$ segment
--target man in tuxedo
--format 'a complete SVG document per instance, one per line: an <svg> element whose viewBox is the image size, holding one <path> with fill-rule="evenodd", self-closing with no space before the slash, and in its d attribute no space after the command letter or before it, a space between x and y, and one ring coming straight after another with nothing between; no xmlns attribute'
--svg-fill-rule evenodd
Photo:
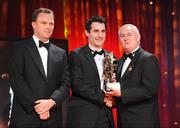
<svg viewBox="0 0 180 128"><path fill-rule="evenodd" d="M53 32L54 26L54 12L46 8L38 8L32 15L32 27L34 31L34 35L30 38L22 41L16 42L12 48L12 51L10 59L10 80L14 95L11 119L10 120L10 127L15 127L26 128L30 127L47 128L56 128L62 127L62 103L69 94L69 73L66 54L66 51L50 43L49 40Z"/></svg>
<svg viewBox="0 0 180 128"><path fill-rule="evenodd" d="M107 95L115 96L117 100L118 114L118 128L151 128L160 127L160 123L158 107L158 100L157 95L158 89L160 82L160 70L158 61L156 57L152 54L144 50L140 46L140 35L139 31L136 26L131 24L127 24L120 27L118 34L124 50L124 56L118 60L118 65L116 77L120 84L122 89L114 89L110 92L106 92L106 96Z"/></svg>
<svg viewBox="0 0 180 128"><path fill-rule="evenodd" d="M104 55L108 53L102 47L105 40L106 34L106 20L102 17L98 16L94 16L87 20L86 25L86 29L85 33L87 37L88 43L87 45L81 47L74 50L70 52L69 57L69 61L70 73L71 83L72 95L70 99L70 102L68 110L67 121L67 127L72 128L110 128L114 127L112 113L111 108L109 108L105 105L104 101L108 101L108 98L104 96L103 89L104 83L103 77L103 63Z"/></svg>

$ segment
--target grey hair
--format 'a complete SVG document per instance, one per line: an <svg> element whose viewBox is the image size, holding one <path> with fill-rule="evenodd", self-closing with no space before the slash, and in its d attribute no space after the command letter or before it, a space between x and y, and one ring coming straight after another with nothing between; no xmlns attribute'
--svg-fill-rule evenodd
<svg viewBox="0 0 180 128"><path fill-rule="evenodd" d="M126 24L122 26L121 26L118 31L118 35L120 35L123 28L124 29L125 28L130 29L136 33L139 37L139 42L140 44L140 40L141 36L140 33L138 29L135 25L131 24Z"/></svg>
<svg viewBox="0 0 180 128"><path fill-rule="evenodd" d="M120 34L120 32L121 32L123 28L129 28L135 32L140 35L138 28L134 25L132 24L126 24L122 26L121 26L118 31L118 34Z"/></svg>

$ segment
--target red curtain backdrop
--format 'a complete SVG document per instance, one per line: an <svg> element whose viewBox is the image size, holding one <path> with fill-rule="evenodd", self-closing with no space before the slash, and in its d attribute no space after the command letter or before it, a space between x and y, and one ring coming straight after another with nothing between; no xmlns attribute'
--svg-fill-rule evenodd
<svg viewBox="0 0 180 128"><path fill-rule="evenodd" d="M14 0L16 1L10 0L1 0L0 3L0 23L1 29L0 34L0 38L23 38L31 36L33 32L32 33L31 21L31 17L34 10L40 7L45 7L50 9L54 11L55 19L55 27L54 32L52 38L60 39L64 39L65 38L64 33L64 15L63 0Z"/></svg>
<svg viewBox="0 0 180 128"><path fill-rule="evenodd" d="M172 109L174 110L173 120L174 124L176 124L179 128L180 126L180 42L180 15L178 11L179 11L180 7L180 1L178 0L173 0L173 7L174 9L172 14L173 14L173 45L173 59L172 59L174 67L172 69L173 75L172 73L173 79L172 78L173 84L170 85L173 86L173 91L171 95L172 95L171 99L174 99L174 105Z"/></svg>
<svg viewBox="0 0 180 128"><path fill-rule="evenodd" d="M120 26L126 23L130 23L134 24L139 28L142 38L141 45L144 49L153 53L158 57L161 67L161 85L159 89L159 106L161 121L161 127L171 127L176 128L180 127L180 57L180 36L180 11L179 13L180 4L180 0L18 0L14 1L10 0L0 0L0 38L11 38L15 37L20 38L28 37L32 35L31 22L31 16L34 9L41 7L46 7L52 9L55 14L55 28L53 38L60 39L65 37L68 41L68 50L70 51L87 43L86 37L84 33L86 20L91 16L96 15L100 15L106 17L107 21L107 36L104 48L110 51L113 51L118 59L122 54L122 49L120 44L118 41L118 37L117 33Z"/></svg>
<svg viewBox="0 0 180 128"><path fill-rule="evenodd" d="M98 15L106 17L107 23L108 23L107 28L107 36L106 41L104 45L104 48L110 51L113 51L116 56L119 57L121 56L122 52L120 45L118 42L118 36L117 34L118 28L121 24L122 26L122 15L121 4L119 0L65 0L64 4L65 8L65 18L67 30L67 36L69 44L68 43L69 49L69 51L86 44L87 42L85 34L84 35L85 30L85 26L86 20L90 17L94 15Z"/></svg>

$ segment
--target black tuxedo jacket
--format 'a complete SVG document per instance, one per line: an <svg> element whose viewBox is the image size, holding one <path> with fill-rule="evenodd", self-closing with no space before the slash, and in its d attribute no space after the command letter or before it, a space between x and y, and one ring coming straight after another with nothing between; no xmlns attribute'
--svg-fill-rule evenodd
<svg viewBox="0 0 180 128"><path fill-rule="evenodd" d="M7 124L9 120L9 116L10 102L10 95L9 91L10 87L8 76L9 72L8 74L8 66L9 50L9 45L5 44L4 45L0 47L0 126L3 121L6 125ZM7 75L6 77L2 77L6 74Z"/></svg>
<svg viewBox="0 0 180 128"><path fill-rule="evenodd" d="M69 57L71 84L72 91L72 95L70 101L68 114L67 119L67 127L78 128L93 128L95 124L98 119L98 115L101 109L105 109L108 119L113 128L113 125L112 112L110 108L105 107L104 102L104 95L100 88L100 80L98 72L95 61L91 52L90 48L87 45L70 52Z"/></svg>
<svg viewBox="0 0 180 128"><path fill-rule="evenodd" d="M52 44L50 44L48 55L48 64L47 77L45 74L42 62L36 45L33 39L31 38L26 40L15 43L12 48L12 53L10 59L10 80L12 88L14 92L14 96L12 112L11 120L10 125L12 127L39 127L44 123L49 127L53 128L62 126L62 117L61 104L64 100L69 94L69 73L67 61L66 52L60 48L59 48ZM41 99L48 99L51 98L56 102L56 107L50 110L50 118L45 121L40 120L34 109L35 101Z"/></svg>
<svg viewBox="0 0 180 128"><path fill-rule="evenodd" d="M129 66L122 77L120 77L121 71L123 64L123 58L122 58L118 61L118 65L117 78L121 85L121 91L122 95L121 98L118 98L118 122L119 128L134 128L150 128L160 127L159 121L158 102L157 96L158 88L158 87L160 83L160 71L158 62L155 56L145 51L141 48L139 48L135 53L135 55L131 62Z"/></svg>
<svg viewBox="0 0 180 128"><path fill-rule="evenodd" d="M10 104L10 95L9 91L10 87L9 80L7 79L2 79L0 76L0 123L1 121L7 124L9 120L9 116Z"/></svg>

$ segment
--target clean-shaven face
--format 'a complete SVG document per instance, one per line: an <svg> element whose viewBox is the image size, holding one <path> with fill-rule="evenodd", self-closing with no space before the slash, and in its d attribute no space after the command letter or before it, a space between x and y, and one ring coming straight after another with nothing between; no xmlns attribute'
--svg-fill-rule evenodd
<svg viewBox="0 0 180 128"><path fill-rule="evenodd" d="M53 32L54 28L54 18L53 14L49 13L51 14L44 13L40 13L37 17L36 21L34 22L32 22L32 28L33 26L35 36L37 36L40 40L45 42L45 41L49 40L49 39L51 36Z"/></svg>
<svg viewBox="0 0 180 128"><path fill-rule="evenodd" d="M139 32L138 32L132 27L123 27L119 33L119 37L122 44L122 46L124 50L125 53L131 53L134 49L138 47L140 43L140 36Z"/></svg>
<svg viewBox="0 0 180 128"><path fill-rule="evenodd" d="M88 41L90 46L95 49L101 49L105 40L106 36L106 31L105 24L103 23L97 22L93 22L91 25L90 32L86 31L86 36L88 37Z"/></svg>

